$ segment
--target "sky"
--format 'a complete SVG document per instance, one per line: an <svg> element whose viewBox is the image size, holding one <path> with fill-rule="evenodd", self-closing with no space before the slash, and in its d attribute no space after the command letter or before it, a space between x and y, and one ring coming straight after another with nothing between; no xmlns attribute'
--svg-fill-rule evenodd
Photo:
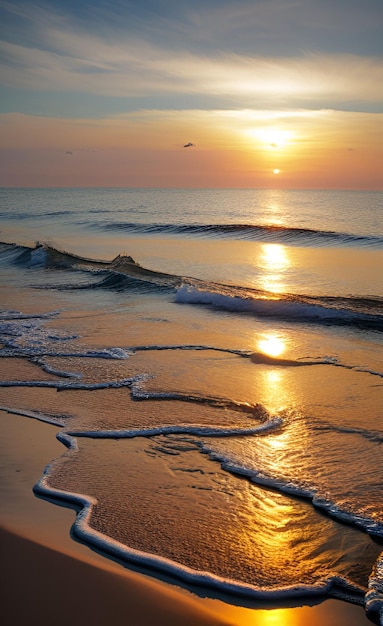
<svg viewBox="0 0 383 626"><path fill-rule="evenodd" d="M383 0L51 0L47 1L0 0L0 186L23 187L145 187L210 188L383 189Z"/></svg>

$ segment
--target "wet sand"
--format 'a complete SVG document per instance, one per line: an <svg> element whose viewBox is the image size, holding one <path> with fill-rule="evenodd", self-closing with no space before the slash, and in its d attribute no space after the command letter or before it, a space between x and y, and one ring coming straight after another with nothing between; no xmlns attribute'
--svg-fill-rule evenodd
<svg viewBox="0 0 383 626"><path fill-rule="evenodd" d="M0 615L1 623L7 626L26 624L37 626L66 624L73 617L84 626L115 626L128 623L133 626L143 626L155 623L169 626L173 624L259 626L276 623L280 626L324 626L367 626L372 623L366 618L363 608L335 600L327 600L318 605L292 608L254 609L239 607L216 600L200 598L182 589L130 571L72 540L69 533L75 515L73 511L36 498L32 491L32 486L40 476L45 465L65 449L55 438L57 428L34 420L0 411L0 448L2 471L0 487L0 544L1 554Z"/></svg>

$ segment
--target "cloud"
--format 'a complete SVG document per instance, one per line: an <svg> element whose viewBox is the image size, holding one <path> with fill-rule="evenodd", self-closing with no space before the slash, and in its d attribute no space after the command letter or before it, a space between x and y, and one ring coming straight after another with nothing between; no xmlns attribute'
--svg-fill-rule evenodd
<svg viewBox="0 0 383 626"><path fill-rule="evenodd" d="M5 29L0 47L3 61L0 65L0 81L9 88L88 94L131 99L169 96L200 97L201 102L211 97L222 98L223 105L276 108L302 105L309 107L324 106L335 107L337 103L380 104L383 98L383 59L378 56L364 56L297 49L297 45L290 46L289 54L278 54L278 42L286 36L296 38L296 28L318 32L333 30L334 20L326 21L329 15L336 16L337 29L351 33L358 29L368 33L373 24L371 12L356 10L355 2L348 0L343 20L339 18L339 9L326 0L320 3L309 0L256 0L234 3L184 2L179 6L167 0L156 14L153 5L137 6L111 3L107 11L104 3L94 2L90 14L85 0L71 14L65 3L56 0L48 7L43 4L2 2L2 8L13 18ZM250 43L241 49L236 42L247 39ZM269 54L259 54L264 45ZM374 0L366 0L372 8Z"/></svg>
<svg viewBox="0 0 383 626"><path fill-rule="evenodd" d="M94 36L79 37L66 33L56 33L54 37L60 52L6 42L1 43L3 62L0 67L0 78L4 84L13 87L63 92L68 91L115 97L137 98L149 95L175 94L209 96L219 96L245 103L255 98L259 99L259 106L271 106L274 99L276 107L280 107L282 101L300 101L306 105L328 101L332 103L354 101L369 103L380 103L383 98L383 61L378 58L368 58L351 55L328 55L308 53L296 58L265 58L223 54L208 57L184 52L177 55L141 41L114 43L103 41Z"/></svg>
<svg viewBox="0 0 383 626"><path fill-rule="evenodd" d="M381 138L376 131L382 124L383 115L345 112L324 109L318 110L276 111L243 109L239 110L196 110L138 111L97 119L75 119L53 118L15 114L0 114L2 141L3 148L49 148L67 151L70 144L70 151L85 150L139 148L157 150L176 150L185 143L182 138L191 137L200 150L218 149L223 151L242 149L257 145L261 147L267 143L267 149L274 140L259 141L259 130L280 129L293 138L291 143L298 147L335 141L346 148L357 145L361 140L377 146L381 144Z"/></svg>

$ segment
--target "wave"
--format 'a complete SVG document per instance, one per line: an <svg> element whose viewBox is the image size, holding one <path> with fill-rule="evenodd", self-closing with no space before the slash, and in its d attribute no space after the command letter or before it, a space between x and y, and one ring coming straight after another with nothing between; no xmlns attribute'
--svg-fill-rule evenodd
<svg viewBox="0 0 383 626"><path fill-rule="evenodd" d="M284 427L283 418L270 415L259 405L235 402L220 398L165 392L146 392L142 385L146 379L145 375L138 375L133 378L96 384L66 383L59 381L7 381L3 386L35 386L54 387L58 390L79 389L90 391L95 389L128 387L131 391L132 398L142 400L183 400L189 402L207 404L211 406L237 410L239 414L245 414L257 422L245 428L233 425L227 427L179 424L126 430L77 431L70 429L59 434L58 438L69 447L76 447L76 438L83 437L87 438L118 439L164 435L185 435L203 438L196 444L202 453L207 454L213 460L220 462L223 469L233 474L245 476L251 481L293 496L308 499L316 508L341 521L363 529L371 535L377 537L383 537L383 529L379 522L345 510L334 501L326 500L313 489L293 481L266 475L249 468L239 466L214 449L214 445L207 442L207 438L241 436L261 436ZM256 599L289 599L313 594L339 596L361 602L365 591L340 576L332 576L311 585L296 585L289 587L277 587L272 590L245 584L240 581L223 579L208 571L204 572L189 569L180 563L149 553L139 552L91 529L90 523L94 501L90 497L49 488L49 468L34 489L37 495L58 500L79 510L73 531L78 538L111 556L130 563L134 562L139 565L146 564L150 570L158 570L186 581L191 584L201 584L228 594L234 593ZM379 592L381 581L379 574L382 564L380 560L371 579L367 596L368 610L371 614L381 610L382 600ZM4 410L47 422L65 428L65 419L23 409L0 407ZM40 367L44 367L44 361L35 361ZM128 356L117 352L119 358ZM62 376L62 372L55 371L55 375ZM365 437L367 432L357 432ZM107 357L113 357L113 349ZM324 429L331 426L323 423ZM373 441L380 443L374 435ZM175 346L166 346L169 350Z"/></svg>
<svg viewBox="0 0 383 626"><path fill-rule="evenodd" d="M383 444L383 431L375 431L368 429L354 427L348 426L344 426L336 425L328 423L313 423L312 426L313 430L322 431L326 431L344 434L358 435L374 443Z"/></svg>
<svg viewBox="0 0 383 626"><path fill-rule="evenodd" d="M6 262L34 269L45 268L70 271L85 272L97 277L92 282L76 280L76 284L71 283L61 284L59 278L52 283L52 274L48 282L36 286L40 288L61 289L105 289L119 291L149 293L168 293L179 304L206 306L238 314L253 315L257 317L281 319L290 323L311 323L321 325L331 325L348 326L366 330L383 331L383 298L378 296L355 297L319 296L310 296L303 294L276 294L258 289L225 284L151 270L143 267L127 255L119 255L111 261L91 259L56 249L52 246L38 244L33 248L9 244L0 246L0 263L4 253Z"/></svg>
<svg viewBox="0 0 383 626"><path fill-rule="evenodd" d="M365 596L365 607L367 614L377 621L380 616L380 623L383 624L383 552L375 563L372 573L369 578L368 591Z"/></svg>
<svg viewBox="0 0 383 626"><path fill-rule="evenodd" d="M344 598L362 604L363 590L349 581L339 576L333 576L312 584L295 585L270 589L220 577L208 571L195 570L187 566L167 558L132 548L94 529L91 524L92 512L97 503L95 499L87 495L52 488L49 484L50 466L45 469L43 477L34 485L33 490L37 496L62 503L67 506L74 507L77 512L76 518L71 530L74 536L86 544L92 546L98 551L120 562L133 564L150 572L155 571L180 582L187 587L209 589L211 594L215 592L219 598L223 595L236 596L266 602L278 600L283 601L308 597L312 599L316 597L323 598L327 595ZM76 445L71 437L57 436L68 448L75 449Z"/></svg>
<svg viewBox="0 0 383 626"><path fill-rule="evenodd" d="M383 331L382 299L340 298L309 297L302 295L279 295L278 298L266 292L237 288L202 288L189 284L184 284L176 292L176 302L183 304L205 305L210 307L238 313L252 314L258 317L266 317L280 319L291 322L310 323L329 325L351 326L361 329Z"/></svg>
<svg viewBox="0 0 383 626"><path fill-rule="evenodd" d="M0 388L20 387L43 388L47 388L56 389L57 391L70 390L86 390L90 391L104 389L131 387L135 379L132 378L128 378L117 381L112 381L96 383L86 383L82 382L80 383L56 381L27 380L23 381L19 380L0 381Z"/></svg>
<svg viewBox="0 0 383 626"><path fill-rule="evenodd" d="M53 487L49 484L49 478L55 465L54 461L45 468L43 475L33 487L33 491L37 496L76 509L76 516L71 532L77 539L109 557L123 564L134 565L147 573L156 572L160 577L164 576L193 591L202 590L204 597L207 592L210 597L240 597L250 602L265 603L278 601L291 603L296 601L301 602L304 597L309 598L313 601L330 596L363 605L365 588L346 577L328 572L325 576L309 583L277 584L272 587L262 584L248 583L240 579L223 577L212 570L196 569L181 562L159 554L134 548L115 539L94 528L92 521L93 508L98 504L94 497L81 493ZM72 433L64 431L56 436L72 453L78 450L77 435L89 436L90 433ZM375 594L371 602L372 613L379 609L380 603ZM104 433L114 438L117 433Z"/></svg>
<svg viewBox="0 0 383 626"><path fill-rule="evenodd" d="M215 224L211 225L201 224L147 224L128 222L108 222L106 223L92 225L96 228L108 231L129 231L140 234L196 236L206 238L227 238L243 240L282 243L297 246L354 246L383 247L383 236L361 235L312 229L288 227L277 225L227 224Z"/></svg>
<svg viewBox="0 0 383 626"><path fill-rule="evenodd" d="M153 284L153 282L128 276L113 272L105 272L106 274L101 280L97 280L94 282L85 282L82 284L77 283L73 284L65 284L55 287L60 290L73 290L96 289L104 289L112 291L121 292L126 291L143 293L147 292L151 293L156 292L167 292L172 291L172 287L168 286L165 284Z"/></svg>
<svg viewBox="0 0 383 626"><path fill-rule="evenodd" d="M255 484L277 490L279 492L311 501L314 507L344 523L349 524L361 529L379 540L383 539L383 525L381 521L364 515L362 513L347 509L328 498L328 495L322 494L312 485L306 484L301 484L298 480L294 481L289 478L277 477L265 473L256 469L241 465L227 457L221 452L214 449L214 446L202 441L198 444L202 451L207 454L211 459L220 463L223 469L233 474L245 477Z"/></svg>
<svg viewBox="0 0 383 626"><path fill-rule="evenodd" d="M55 464L54 462L45 468L43 475L33 487L34 492L37 496L76 509L76 516L71 532L79 540L123 564L133 565L148 573L156 572L157 576L165 576L176 580L178 584L194 590L200 588L211 597L234 596L245 598L250 602L265 603L275 601L291 603L305 598L318 599L330 596L359 604L365 603L369 616L381 612L382 602L379 570L382 557L378 559L373 573L370 578L368 590L347 577L329 572L315 582L286 585L281 583L272 587L260 584L249 583L237 578L226 578L215 573L213 569L195 569L180 561L152 552L142 550L121 542L96 529L92 523L93 511L98 502L95 498L84 493L60 489L49 484L49 479ZM70 451L78 451L77 436L93 437L93 433L75 433L63 431L56 436ZM101 432L99 436L112 437L129 436L129 432ZM211 456L210 451L197 443L198 448ZM141 434L130 432L130 436L141 436ZM141 433L151 438L151 432ZM334 514L335 510L329 510L330 514Z"/></svg>
<svg viewBox="0 0 383 626"><path fill-rule="evenodd" d="M22 212L18 210L16 215L13 211L5 210L0 212L0 219L5 220L13 219L22 220L29 220L34 216L34 212L29 211ZM74 210L68 209L59 210L45 211L41 213L41 217L45 219L48 218L60 217L69 216L76 216L77 212Z"/></svg>

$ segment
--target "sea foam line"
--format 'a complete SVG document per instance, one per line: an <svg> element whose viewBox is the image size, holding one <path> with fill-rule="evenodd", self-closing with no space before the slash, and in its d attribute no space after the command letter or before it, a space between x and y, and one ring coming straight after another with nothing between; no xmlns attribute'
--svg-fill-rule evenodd
<svg viewBox="0 0 383 626"><path fill-rule="evenodd" d="M361 528L365 532L371 535L379 538L383 538L383 523L374 520L370 518L351 513L340 508L334 503L318 494L316 490L309 485L305 486L294 482L281 479L277 479L260 471L246 468L235 463L230 459L218 453L202 442L197 443L203 452L207 454L211 460L219 462L223 469L233 474L247 477L251 482L260 485L310 501L314 507L323 511L330 516L350 525Z"/></svg>
<svg viewBox="0 0 383 626"><path fill-rule="evenodd" d="M218 592L261 600L279 600L311 596L331 596L362 604L363 589L340 577L332 577L315 585L303 585L291 587L284 587L274 590L260 588L233 580L224 579L209 572L197 571L170 560L128 547L91 528L90 523L93 508L97 502L96 498L49 487L48 478L55 461L45 468L43 475L33 488L34 493L42 498L53 499L75 508L78 512L72 529L75 536L85 543L108 556L124 563L130 563L169 575L189 585L202 585ZM0 407L1 410L40 420L58 426L64 426L62 421L39 413L6 407ZM78 449L77 436L93 436L91 432L76 433L61 431L55 437L73 451ZM376 576L371 583L371 589L369 599L369 610L375 612L381 609L378 584ZM106 431L102 434L115 438L118 435L137 436L157 434L149 431ZM273 418L266 424L262 424L256 428L259 433L266 429L275 428L280 425L280 420ZM223 468L233 472L234 468L222 463ZM169 434L169 430L162 428L158 434ZM182 431L192 435L192 427ZM203 431L204 437L209 434ZM207 450L213 461L211 452ZM242 473L237 469L236 473Z"/></svg>
<svg viewBox="0 0 383 626"><path fill-rule="evenodd" d="M378 617L380 625L383 625L383 552L376 562L373 571L370 576L368 586L368 591L365 597L365 606L367 614L372 617Z"/></svg>
<svg viewBox="0 0 383 626"><path fill-rule="evenodd" d="M66 378L72 378L81 379L82 377L82 373L70 372L63 370L59 370L51 366L44 362L41 358L36 357L31 359L31 362L39 366L45 372L59 377Z"/></svg>
<svg viewBox="0 0 383 626"><path fill-rule="evenodd" d="M18 380L10 381L0 381L0 387L30 387L53 388L57 389L57 391L70 390L89 390L89 391L101 389L113 388L130 387L138 379L136 377L113 381L97 383L81 383L57 381L42 381L38 380L34 381L22 381Z"/></svg>
<svg viewBox="0 0 383 626"><path fill-rule="evenodd" d="M30 358L41 357L76 358L93 358L100 359L123 360L128 359L131 354L129 351L119 347L79 352L71 351L67 352L63 351L57 351L41 348L36 348L33 346L25 347L20 347L16 345L11 348L0 349L0 358L25 357L32 357Z"/></svg>
<svg viewBox="0 0 383 626"><path fill-rule="evenodd" d="M237 428L233 427L229 428L214 428L195 425L185 426L187 425L166 426L162 426L155 428L147 428L127 430L108 430L86 431L66 431L66 434L75 437L80 437L96 439L122 439L140 437L148 437L173 434L182 434L211 437L227 437L238 436L255 435L279 429L283 423L283 419L275 417L257 426L249 428Z"/></svg>
<svg viewBox="0 0 383 626"><path fill-rule="evenodd" d="M27 417L33 419L56 426L62 427L66 426L63 420L57 417L49 416L45 414L38 412L16 408L13 408L4 406L0 406L0 410L5 412L11 414Z"/></svg>
<svg viewBox="0 0 383 626"><path fill-rule="evenodd" d="M361 428L349 426L339 426L328 423L322 422L324 423L317 422L312 424L312 429L314 430L321 431L336 432L344 434L358 435L370 441L378 443L383 443L383 431L373 431Z"/></svg>
<svg viewBox="0 0 383 626"><path fill-rule="evenodd" d="M51 487L48 482L51 465L47 465L43 475L32 489L36 495L45 499L56 500L77 510L76 518L71 531L80 541L125 565L131 564L170 576L184 584L192 587L196 586L210 589L220 595L223 593L247 598L267 601L286 600L308 596L315 597L331 595L362 604L364 592L361 588L341 577L335 576L329 578L314 585L296 585L289 587L281 587L273 590L230 579L225 579L207 571L196 570L166 558L132 548L92 528L90 524L93 509L97 502L95 498L82 494L66 491ZM75 445L72 439L68 438L66 442L67 447L74 449Z"/></svg>

